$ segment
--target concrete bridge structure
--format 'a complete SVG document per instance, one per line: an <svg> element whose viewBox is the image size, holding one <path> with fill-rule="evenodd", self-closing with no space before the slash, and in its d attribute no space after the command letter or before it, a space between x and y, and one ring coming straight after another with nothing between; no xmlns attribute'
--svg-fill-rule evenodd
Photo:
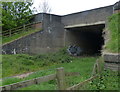
<svg viewBox="0 0 120 92"><path fill-rule="evenodd" d="M17 53L37 54L49 53L57 51L61 48L66 47L64 46L75 45L80 46L85 52L86 53L90 54L99 53L102 48L102 46L104 43L104 38L102 37L103 31L104 28L107 27L107 21L108 17L112 15L114 11L113 10L113 5L109 6L94 9L80 12L66 15L62 16L50 14L42 13L34 15L33 21L36 22L41 21L43 30L32 34L20 39L7 44L5 44L2 46L3 54L14 54L14 50Z"/></svg>

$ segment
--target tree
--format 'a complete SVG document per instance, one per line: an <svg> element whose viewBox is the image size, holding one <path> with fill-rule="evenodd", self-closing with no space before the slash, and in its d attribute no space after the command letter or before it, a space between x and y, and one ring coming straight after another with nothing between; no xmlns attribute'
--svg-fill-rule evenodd
<svg viewBox="0 0 120 92"><path fill-rule="evenodd" d="M44 0L39 6L39 12L46 13L50 13L51 11L51 9L47 0Z"/></svg>
<svg viewBox="0 0 120 92"><path fill-rule="evenodd" d="M30 10L30 5L31 7L33 3L31 2L2 2L2 25L3 23L2 27L3 31L6 30L11 29L15 27L20 26L26 23L28 23L31 18L32 12L31 8Z"/></svg>
<svg viewBox="0 0 120 92"><path fill-rule="evenodd" d="M1 18L2 14L1 1L0 3L0 28L2 25L2 21L1 23L2 17Z"/></svg>

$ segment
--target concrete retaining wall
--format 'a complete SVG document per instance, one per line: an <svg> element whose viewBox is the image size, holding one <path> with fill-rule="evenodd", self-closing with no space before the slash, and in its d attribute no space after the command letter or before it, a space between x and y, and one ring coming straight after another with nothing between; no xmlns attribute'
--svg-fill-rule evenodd
<svg viewBox="0 0 120 92"><path fill-rule="evenodd" d="M63 47L64 33L64 26L61 22L61 17L55 15L43 14L44 21L43 24L43 31L40 31L27 36L20 39L16 40L12 42L2 46L2 51L3 49L2 53L5 54L11 54L22 53L35 54L39 54L53 52L57 51L58 49ZM51 17L52 19L49 18ZM41 14L40 15L41 17Z"/></svg>

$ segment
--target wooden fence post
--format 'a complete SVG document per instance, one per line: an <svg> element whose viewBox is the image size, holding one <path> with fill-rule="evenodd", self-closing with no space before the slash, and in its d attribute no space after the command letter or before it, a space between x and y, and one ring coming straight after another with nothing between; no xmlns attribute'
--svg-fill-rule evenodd
<svg viewBox="0 0 120 92"><path fill-rule="evenodd" d="M23 26L23 31L25 31L25 23Z"/></svg>
<svg viewBox="0 0 120 92"><path fill-rule="evenodd" d="M11 30L9 30L9 35L11 38Z"/></svg>
<svg viewBox="0 0 120 92"><path fill-rule="evenodd" d="M97 74L100 74L101 72L101 68L99 59L97 59L95 64L94 65L92 73L92 77L93 76Z"/></svg>
<svg viewBox="0 0 120 92"><path fill-rule="evenodd" d="M57 73L56 74L58 87L59 90L65 90L66 88L65 79L65 75L64 68L62 66L61 68L57 68Z"/></svg>
<svg viewBox="0 0 120 92"><path fill-rule="evenodd" d="M97 72L96 69L97 68L96 65L98 64L95 63L93 67L92 73L91 77L97 74L95 73Z"/></svg>
<svg viewBox="0 0 120 92"><path fill-rule="evenodd" d="M96 61L97 65L97 73L101 74L100 73L100 69L101 71L100 66L100 64L99 60Z"/></svg>

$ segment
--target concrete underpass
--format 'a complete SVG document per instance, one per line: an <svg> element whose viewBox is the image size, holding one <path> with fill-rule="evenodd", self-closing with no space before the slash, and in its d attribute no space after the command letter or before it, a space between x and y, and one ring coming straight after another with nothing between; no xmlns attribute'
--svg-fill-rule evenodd
<svg viewBox="0 0 120 92"><path fill-rule="evenodd" d="M51 53L59 51L60 48L64 48L64 46L75 45L81 46L80 47L82 50L83 48L83 53L88 55L92 54L100 54L101 52L100 53L101 48L104 43L104 39L102 37L102 31L105 26L105 24L107 25L106 21L107 21L109 15L110 17L113 13L113 5L109 5L111 6L102 7L89 10L75 13L70 14L61 16L62 15L58 15L43 13L39 13L35 15L34 16L32 22L42 22L42 31L36 32L26 36L19 39L6 44L2 45L2 53L5 54L14 54L14 50L17 54L25 53L23 54L40 54Z"/></svg>
<svg viewBox="0 0 120 92"><path fill-rule="evenodd" d="M104 39L102 35L103 30L105 26L105 24L99 24L95 25L91 25L76 27L67 27L65 33L65 44L66 46L73 45L79 46L83 51L83 53L81 54L86 55L97 55L99 54L100 56L102 48L102 47L104 44Z"/></svg>

